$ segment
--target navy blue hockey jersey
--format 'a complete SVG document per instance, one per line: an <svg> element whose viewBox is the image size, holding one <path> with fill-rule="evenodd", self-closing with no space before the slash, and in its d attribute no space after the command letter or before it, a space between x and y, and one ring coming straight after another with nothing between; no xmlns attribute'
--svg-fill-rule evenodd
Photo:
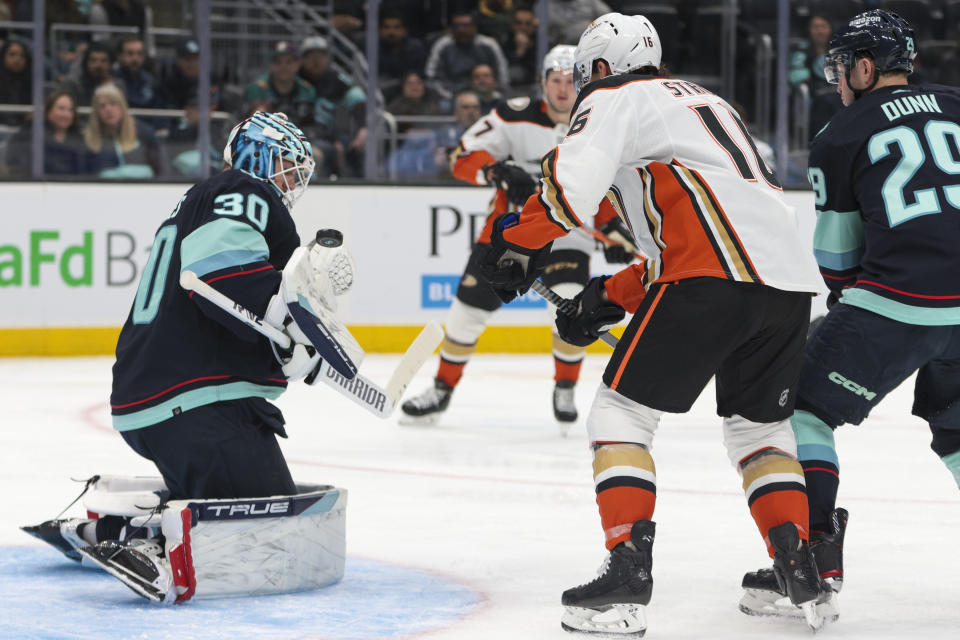
<svg viewBox="0 0 960 640"><path fill-rule="evenodd" d="M818 216L814 240L815 254L828 288L842 301L906 323L928 325L960 324L960 90L936 85L901 86L876 89L839 112L811 143L808 176L815 195Z"/></svg>
<svg viewBox="0 0 960 640"><path fill-rule="evenodd" d="M278 291L282 269L300 241L288 209L272 186L234 169L216 175L190 189L159 228L137 290L133 306L120 335L116 350L111 401L114 428L123 431L156 424L190 409L218 401L247 397L275 398L286 388L286 380L266 338L206 301L180 287L179 275L189 269L215 288L262 317L272 295Z"/></svg>

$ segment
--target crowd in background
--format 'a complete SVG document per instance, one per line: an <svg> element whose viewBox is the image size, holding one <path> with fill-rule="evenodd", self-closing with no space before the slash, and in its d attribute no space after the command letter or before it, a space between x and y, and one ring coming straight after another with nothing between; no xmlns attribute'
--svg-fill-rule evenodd
<svg viewBox="0 0 960 640"><path fill-rule="evenodd" d="M220 151L232 124L256 109L284 112L307 132L317 155L317 180L362 177L367 136L365 86L330 62L335 39L318 35L264 42L269 51L267 67L211 77L211 149L197 149L199 44L188 35L151 58L144 35L147 11L161 0L47 0L46 22L134 27L139 33L110 38L98 33L79 33L65 39L56 54L44 60L44 167L45 175L140 179L158 177L191 179L199 176L205 164L218 169ZM538 92L537 17L533 0L383 0L379 9L378 103L397 121L395 145L383 147L382 172L401 181L449 179L448 155L464 130L502 100ZM719 39L706 37L695 11L716 0L677 0L668 3L621 0L549 0L548 46L575 42L592 19L611 10L633 13L673 7L665 16L649 16L661 30L665 62L679 75L708 82L718 59ZM814 136L840 106L839 97L823 77L822 58L833 29L858 9L895 4L896 0L795 0L789 67L790 86L809 91L809 134ZM920 63L911 81L960 82L960 23L960 0L899 0L928 6L935 22L918 24ZM742 105L753 105L754 38L770 29L771 0L743 0L739 3L736 95L726 96L750 121L757 117ZM32 100L32 48L26 31L0 29L0 105L29 105ZM32 140L29 108L0 110L0 177L21 178L30 175ZM330 26L363 51L366 16L364 2L335 1ZM0 21L32 21L32 0L0 0ZM131 115L131 109L176 109L177 115ZM925 54L925 40L937 44ZM715 37L718 23L706 25ZM78 107L89 107L89 115L78 113Z"/></svg>

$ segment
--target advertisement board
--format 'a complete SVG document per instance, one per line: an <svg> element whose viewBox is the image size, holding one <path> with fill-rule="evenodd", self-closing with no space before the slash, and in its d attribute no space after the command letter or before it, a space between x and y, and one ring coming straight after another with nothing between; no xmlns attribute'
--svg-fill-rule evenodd
<svg viewBox="0 0 960 640"><path fill-rule="evenodd" d="M112 336L126 318L157 227L177 205L187 185L28 183L0 183L0 198L4 204L0 232L0 354L26 352L12 343L48 329L104 329ZM357 265L355 286L340 302L346 323L354 327L419 327L432 318L442 321L453 298L472 243L483 226L491 190L469 187L347 186L311 186L292 212L304 243L320 228L340 228ZM548 325L549 317L545 302L531 292L493 316L491 326L532 327ZM805 192L787 192L787 198L796 209L804 237L812 238L813 220L812 194ZM595 275L620 269L606 265L601 251L594 252L590 269Z"/></svg>

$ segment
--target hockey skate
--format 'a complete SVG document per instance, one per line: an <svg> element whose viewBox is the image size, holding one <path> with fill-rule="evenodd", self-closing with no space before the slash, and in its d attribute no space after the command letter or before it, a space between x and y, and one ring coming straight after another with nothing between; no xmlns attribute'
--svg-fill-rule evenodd
<svg viewBox="0 0 960 640"><path fill-rule="evenodd" d="M80 549L90 544L81 537L79 530L81 526L93 522L92 520L76 518L72 519L57 519L46 521L40 524L20 527L25 532L49 544L61 552L68 558L77 562L81 561Z"/></svg>
<svg viewBox="0 0 960 640"><path fill-rule="evenodd" d="M454 388L446 384L437 378L434 382L434 386L427 389L420 394L404 402L401 408L403 413L399 420L400 425L432 425L437 423L441 415L447 409Z"/></svg>
<svg viewBox="0 0 960 640"><path fill-rule="evenodd" d="M655 523L643 519L633 524L630 541L619 544L610 553L600 570L597 578L591 582L565 591L562 596L562 603L565 607L561 625L565 631L597 634L602 637L641 638L646 630L645 607L650 601L652 590L652 546L655 534Z"/></svg>
<svg viewBox="0 0 960 640"><path fill-rule="evenodd" d="M112 575L138 594L151 601L164 604L172 604L177 598L176 588L166 560L163 556L163 547L159 539L138 539L125 543L106 541L81 549L80 553Z"/></svg>
<svg viewBox="0 0 960 640"><path fill-rule="evenodd" d="M822 579L834 593L828 607L822 607L825 617L835 621L839 614L836 594L841 591L843 580L842 546L849 513L845 509L839 508L831 512L829 525L830 530L825 532L817 531L811 532L810 546ZM744 593L739 604L740 610L748 615L796 618L802 617L802 613L789 600L786 593L778 583L773 568L765 568L745 574L742 583Z"/></svg>
<svg viewBox="0 0 960 640"><path fill-rule="evenodd" d="M554 416L560 425L561 435L565 437L572 423L577 420L578 414L575 403L575 396L574 392L575 382L568 380L560 380L556 382L553 393L553 406Z"/></svg>

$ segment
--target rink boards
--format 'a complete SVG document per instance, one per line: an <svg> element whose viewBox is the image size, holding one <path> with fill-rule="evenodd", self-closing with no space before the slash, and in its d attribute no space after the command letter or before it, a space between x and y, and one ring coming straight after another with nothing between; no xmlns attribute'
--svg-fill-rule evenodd
<svg viewBox="0 0 960 640"><path fill-rule="evenodd" d="M174 209L187 186L180 184L109 184L31 183L0 185L6 213L0 238L0 356L112 354L119 329L129 309L157 227ZM297 204L293 215L304 243L321 227L340 228L357 264L356 284L341 302L346 321L367 352L402 352L425 322L431 319L442 321L453 298L473 238L479 233L487 213L489 188L322 185L312 187ZM478 347L485 352L547 352L550 348L546 303L532 292L495 314ZM797 210L804 238L812 238L814 216L811 192L787 192L785 197ZM606 264L600 251L596 252L590 268L596 274L619 270Z"/></svg>

